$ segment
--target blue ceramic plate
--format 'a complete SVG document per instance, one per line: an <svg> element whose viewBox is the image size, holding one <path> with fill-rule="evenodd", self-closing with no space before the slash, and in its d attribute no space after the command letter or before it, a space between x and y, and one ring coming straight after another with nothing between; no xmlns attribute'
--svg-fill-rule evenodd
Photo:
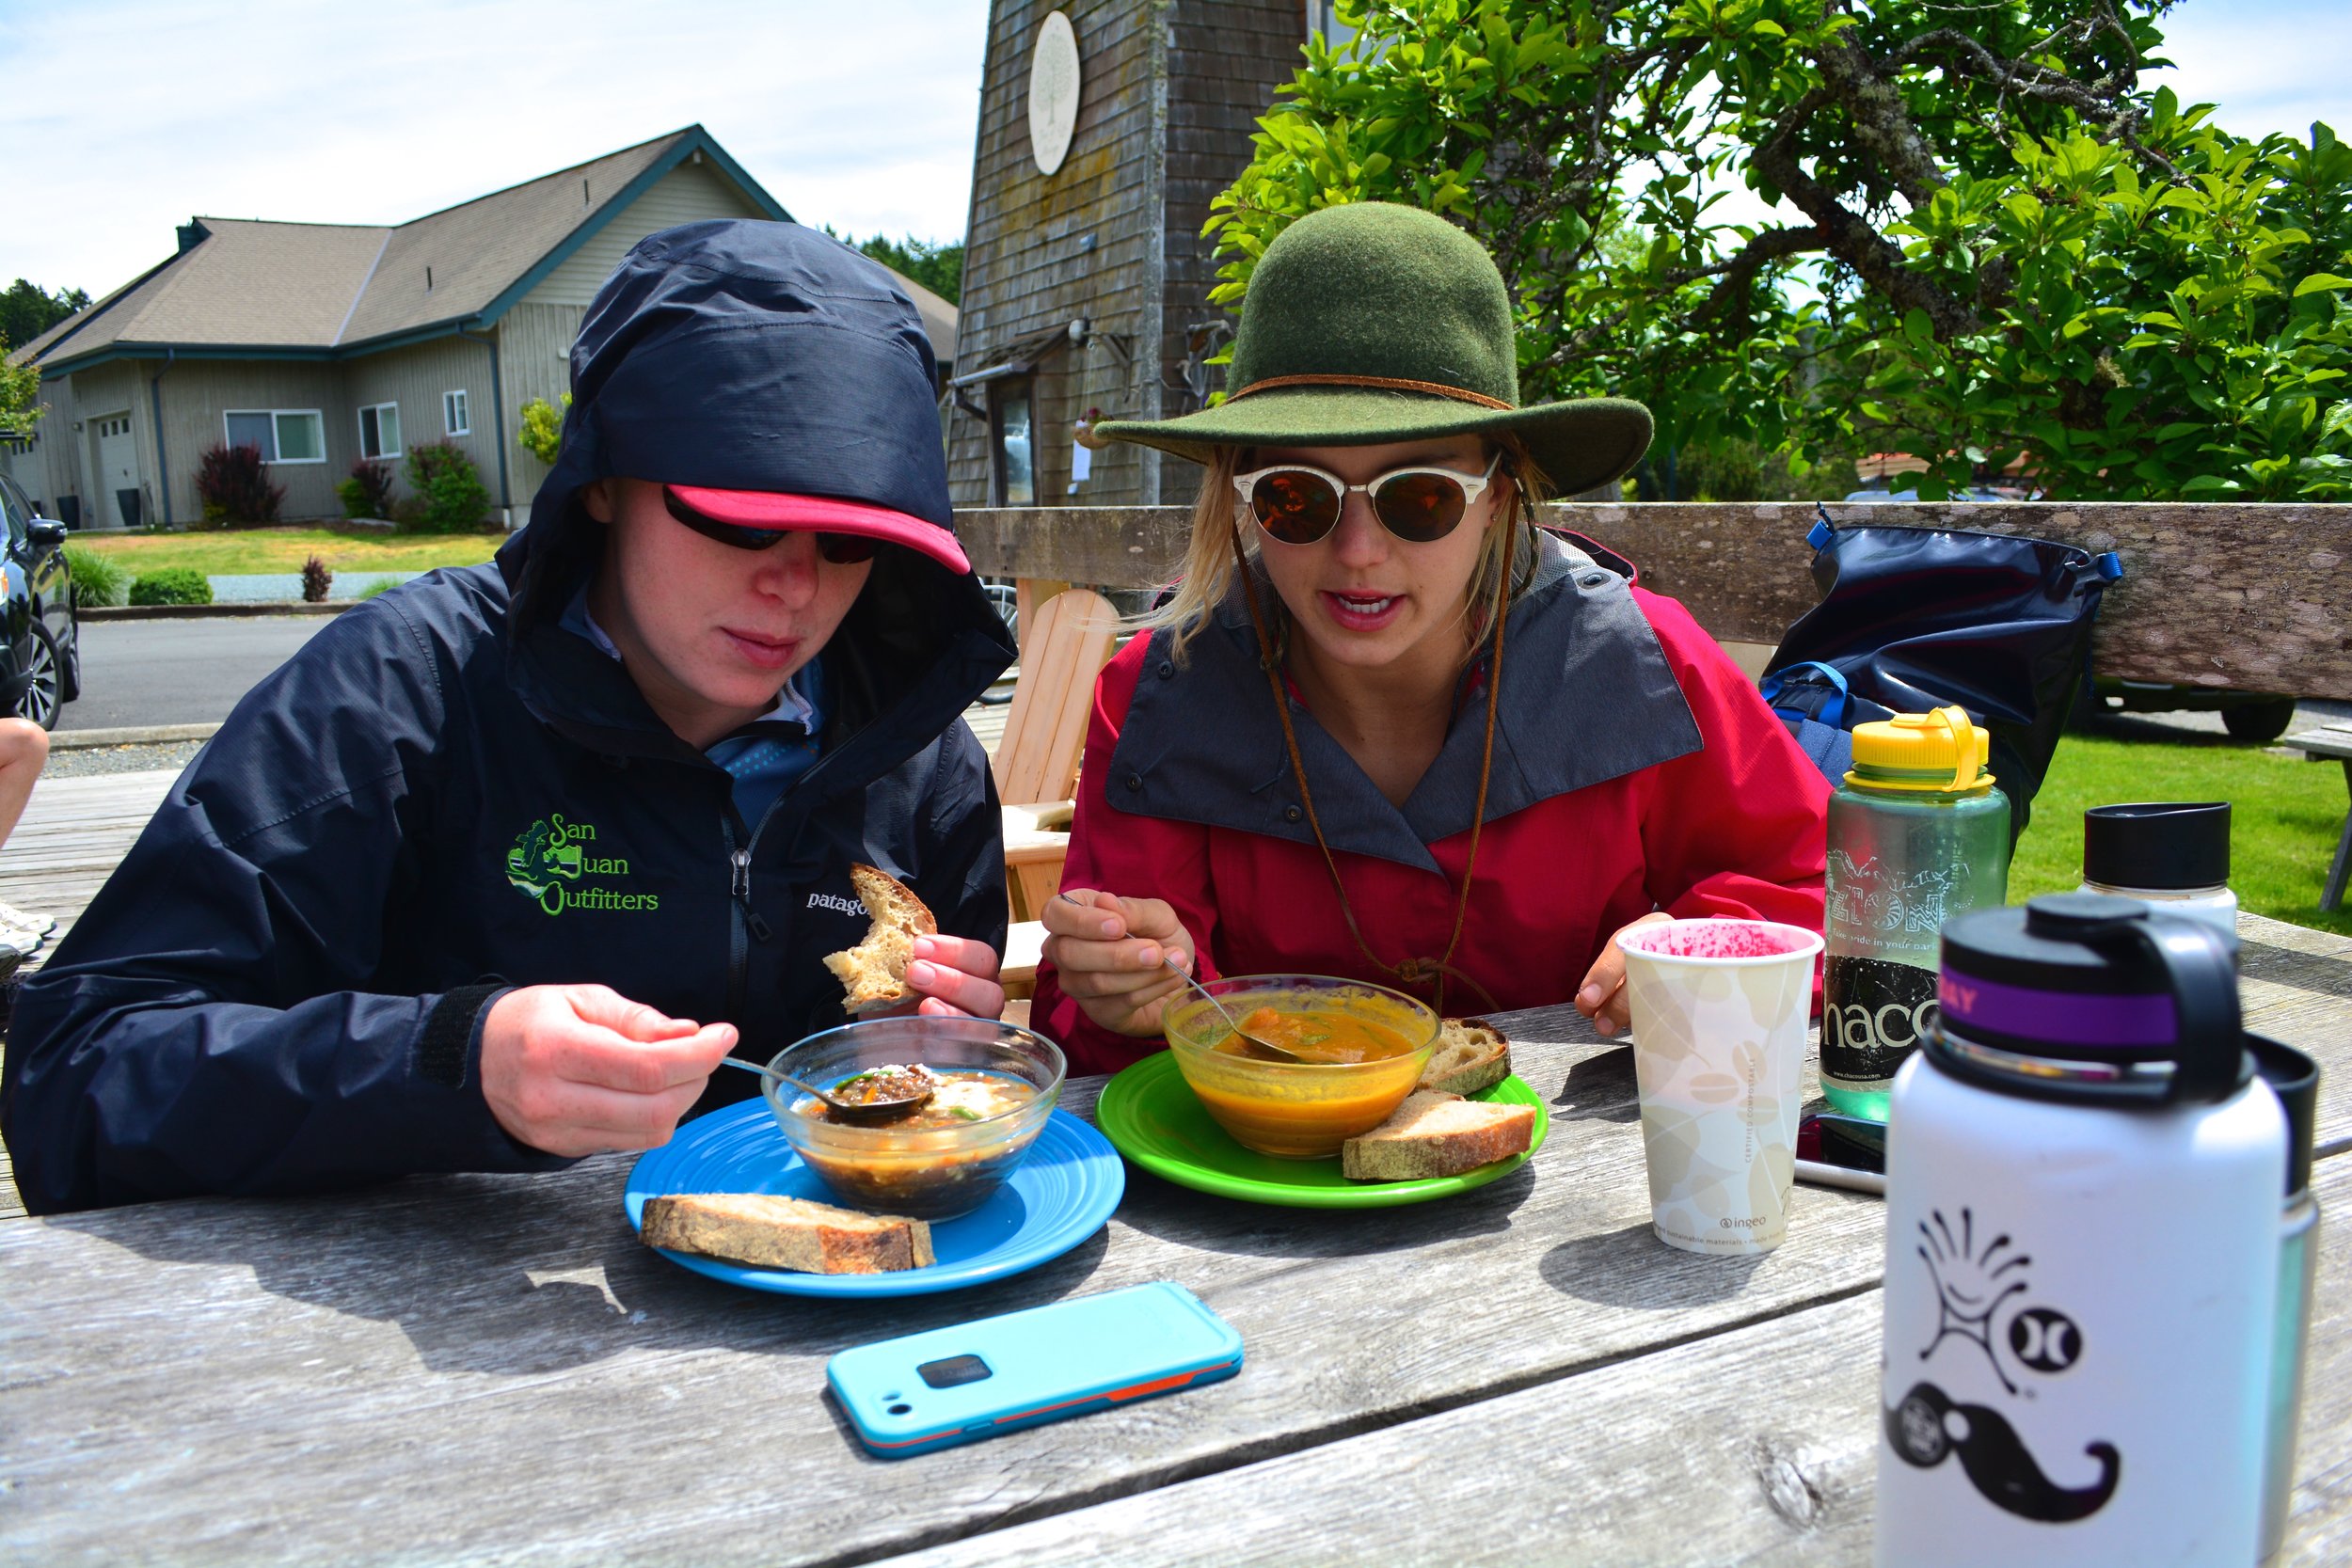
<svg viewBox="0 0 2352 1568"><path fill-rule="evenodd" d="M949 1291L1016 1274L1058 1256L1087 1239L1105 1222L1124 1192L1124 1165L1115 1149L1092 1126L1057 1108L1008 1181L977 1211L930 1227L937 1262L928 1267L878 1275L816 1275L755 1268L666 1249L662 1255L689 1270L740 1286L785 1294L831 1297L898 1296ZM655 1196L708 1192L773 1194L830 1203L838 1201L788 1146L763 1101L755 1099L712 1113L681 1127L669 1144L643 1155L629 1174L624 1199L628 1221L641 1230L644 1203Z"/></svg>

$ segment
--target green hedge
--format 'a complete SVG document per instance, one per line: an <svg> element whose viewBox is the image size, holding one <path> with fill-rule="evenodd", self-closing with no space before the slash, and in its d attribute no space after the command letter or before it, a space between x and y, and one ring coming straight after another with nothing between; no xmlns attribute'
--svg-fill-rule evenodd
<svg viewBox="0 0 2352 1568"><path fill-rule="evenodd" d="M69 546L64 552L70 574L73 601L76 608L119 607L126 602L130 585L129 573L103 553Z"/></svg>
<svg viewBox="0 0 2352 1568"><path fill-rule="evenodd" d="M138 577L131 585L128 603L135 606L186 605L211 604L215 598L205 574L187 568L167 568Z"/></svg>

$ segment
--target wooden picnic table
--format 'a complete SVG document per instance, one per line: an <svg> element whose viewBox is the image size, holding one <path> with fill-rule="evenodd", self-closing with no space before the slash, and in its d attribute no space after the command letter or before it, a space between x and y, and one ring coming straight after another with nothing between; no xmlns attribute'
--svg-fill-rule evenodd
<svg viewBox="0 0 2352 1568"><path fill-rule="evenodd" d="M318 1199L186 1201L0 1225L0 1560L9 1563L428 1561L787 1563L1866 1562L1870 1549L1883 1209L1874 1198L1800 1187L1787 1244L1756 1259L1708 1259L1668 1249L1651 1238L1630 1055L1556 1007L1504 1016L1518 1070L1551 1105L1549 1142L1515 1176L1450 1201L1348 1213L1263 1207L1190 1193L1138 1171L1104 1232L1026 1275L958 1293L848 1304L755 1294L688 1273L637 1243L620 1211L628 1157L593 1158L553 1176L429 1178ZM1209 1387L906 1461L866 1458L824 1391L823 1360L847 1345L1157 1278L1184 1283L1241 1331L1248 1358L1239 1378ZM2249 1022L2321 1057L2321 1276L2289 1562L2343 1561L2352 1551L2352 940L2243 916ZM1102 1081L1073 1081L1063 1103L1086 1115Z"/></svg>
<svg viewBox="0 0 2352 1568"><path fill-rule="evenodd" d="M2339 761L2344 770L2348 797L2352 797L2352 721L2321 726L2284 737L2281 747L2302 751L2311 762ZM2317 907L2327 912L2341 908L2348 879L2352 877L2352 812L2348 812Z"/></svg>

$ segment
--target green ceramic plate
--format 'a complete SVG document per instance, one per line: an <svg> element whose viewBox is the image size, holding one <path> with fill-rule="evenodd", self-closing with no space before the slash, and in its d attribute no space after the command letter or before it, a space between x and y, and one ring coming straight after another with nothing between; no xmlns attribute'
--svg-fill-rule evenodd
<svg viewBox="0 0 2352 1568"><path fill-rule="evenodd" d="M1425 1201L1482 1187L1518 1169L1529 1156L1520 1154L1458 1176L1391 1182L1353 1181L1343 1176L1340 1160L1287 1161L1262 1155L1238 1145L1212 1117L1182 1078L1172 1054L1160 1051L1120 1072L1102 1091L1096 1110L1096 1124L1122 1154L1136 1164L1177 1184L1220 1196L1266 1204L1325 1208L1385 1207ZM1515 1075L1470 1099L1532 1104L1536 1110L1530 1152L1542 1146L1549 1130L1548 1107L1526 1083Z"/></svg>

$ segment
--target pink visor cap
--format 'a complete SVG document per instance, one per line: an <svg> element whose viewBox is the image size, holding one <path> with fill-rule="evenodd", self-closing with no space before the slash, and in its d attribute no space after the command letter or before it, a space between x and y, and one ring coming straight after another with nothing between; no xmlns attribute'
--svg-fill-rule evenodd
<svg viewBox="0 0 2352 1568"><path fill-rule="evenodd" d="M683 503L708 517L736 526L761 530L822 531L855 535L913 548L959 575L970 574L970 562L951 531L914 515L872 504L832 498L779 492L719 489L673 484L666 487Z"/></svg>

